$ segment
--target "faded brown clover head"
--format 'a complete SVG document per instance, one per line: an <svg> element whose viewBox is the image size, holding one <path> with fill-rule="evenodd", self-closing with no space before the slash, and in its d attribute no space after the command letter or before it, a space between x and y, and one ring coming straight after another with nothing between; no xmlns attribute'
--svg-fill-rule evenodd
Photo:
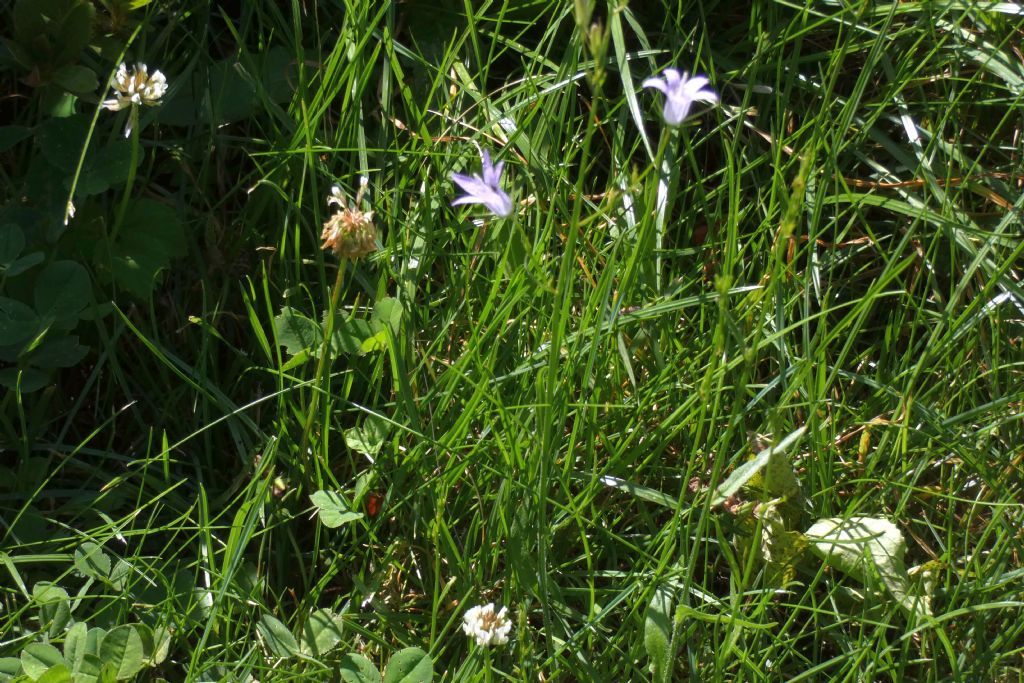
<svg viewBox="0 0 1024 683"><path fill-rule="evenodd" d="M321 235L322 249L332 249L339 258L355 259L368 255L377 249L376 240L376 230L372 221L373 211L362 211L360 207L368 182L367 178L363 177L355 199L351 206L347 204L344 194L339 186L333 186L330 194L327 199L328 206L337 205L342 210L332 215L325 223Z"/></svg>

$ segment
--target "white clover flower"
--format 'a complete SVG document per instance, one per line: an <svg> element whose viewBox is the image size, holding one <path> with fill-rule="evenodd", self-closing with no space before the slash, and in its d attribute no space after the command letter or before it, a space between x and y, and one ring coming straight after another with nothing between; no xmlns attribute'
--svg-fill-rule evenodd
<svg viewBox="0 0 1024 683"><path fill-rule="evenodd" d="M467 194L459 197L452 201L453 206L463 204L482 204L495 215L499 217L507 217L512 213L513 207L512 201L508 194L503 191L500 185L504 162L492 165L488 150L483 150L482 155L482 175L467 175L456 173L451 173L451 179Z"/></svg>
<svg viewBox="0 0 1024 683"><path fill-rule="evenodd" d="M496 613L492 602L486 605L474 607L467 611L464 617L463 629L466 635L474 639L480 647L486 647L492 645L503 645L507 643L512 626L512 622L506 617L507 607L503 607Z"/></svg>
<svg viewBox="0 0 1024 683"><path fill-rule="evenodd" d="M116 90L114 98L103 101L103 107L113 111L118 111L134 105L140 105L155 106L166 92L167 84L165 76L158 70L150 76L148 72L148 67L144 64L139 64L129 73L126 63L121 63L111 85Z"/></svg>
<svg viewBox="0 0 1024 683"><path fill-rule="evenodd" d="M102 106L111 111L116 111L141 105L156 106L167 90L167 84L165 76L158 70L149 75L147 65L138 63L133 70L129 71L126 63L121 63L110 85L115 89L114 97L103 101ZM130 134L136 113L133 111L127 123L125 133L126 138Z"/></svg>
<svg viewBox="0 0 1024 683"><path fill-rule="evenodd" d="M663 72L663 78L653 77L646 79L641 85L646 88L654 88L662 92L665 96L663 115L665 123L670 126L678 126L686 119L694 102L701 101L713 103L718 101L718 96L714 91L707 87L709 81L707 77L699 75L689 78L685 72L681 74L676 69L668 68Z"/></svg>

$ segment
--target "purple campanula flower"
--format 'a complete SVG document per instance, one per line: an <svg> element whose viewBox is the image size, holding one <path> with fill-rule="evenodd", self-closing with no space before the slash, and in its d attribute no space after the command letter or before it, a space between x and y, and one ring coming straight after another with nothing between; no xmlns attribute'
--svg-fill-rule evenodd
<svg viewBox="0 0 1024 683"><path fill-rule="evenodd" d="M694 102L701 101L713 103L718 101L718 95L708 87L709 80L706 76L696 75L690 79L685 72L681 74L677 69L668 68L663 71L663 78L653 77L646 79L641 85L646 88L654 88L662 92L665 96L665 103L663 111L663 117L666 124L670 126L678 126L686 119Z"/></svg>
<svg viewBox="0 0 1024 683"><path fill-rule="evenodd" d="M507 217L512 213L513 205L511 198L501 187L501 175L504 165L504 161L492 165L488 151L484 150L482 154L482 175L467 175L456 173L451 173L451 178L466 194L457 198L451 202L453 206L463 204L482 204L495 215L499 217Z"/></svg>

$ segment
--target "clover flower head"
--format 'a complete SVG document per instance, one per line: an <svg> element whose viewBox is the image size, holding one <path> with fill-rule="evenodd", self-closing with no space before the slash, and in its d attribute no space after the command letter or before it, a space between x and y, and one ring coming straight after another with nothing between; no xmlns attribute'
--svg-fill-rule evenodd
<svg viewBox="0 0 1024 683"><path fill-rule="evenodd" d="M333 186L327 200L328 206L336 205L342 210L334 214L325 222L321 235L322 249L332 249L339 257L356 259L371 253L377 249L375 227L372 221L373 211L362 211L360 207L368 182L367 178L363 177L352 206L348 205L342 189L338 186Z"/></svg>
<svg viewBox="0 0 1024 683"><path fill-rule="evenodd" d="M103 106L112 111L118 111L136 105L156 106L166 92L167 84L165 76L158 70L154 71L152 75L148 75L148 67L144 64L139 64L130 72L126 64L122 63L119 67L111 84L115 91L114 98L103 101Z"/></svg>
<svg viewBox="0 0 1024 683"><path fill-rule="evenodd" d="M111 83L114 90L114 97L103 101L102 106L111 111L118 111L128 108L133 108L124 132L127 138L130 134L138 113L133 109L140 105L153 106L157 105L167 90L167 84L165 76L157 69L151 76L145 64L138 64L130 72L126 64L122 63L119 67Z"/></svg>
<svg viewBox="0 0 1024 683"><path fill-rule="evenodd" d="M464 617L463 629L466 635L474 639L480 647L486 647L492 645L503 645L507 643L512 626L512 621L506 617L507 607L503 607L496 613L493 602L482 606L476 606L467 611Z"/></svg>
<svg viewBox="0 0 1024 683"><path fill-rule="evenodd" d="M488 150L482 150L482 175L467 175L456 173L451 173L451 178L466 194L457 198L451 202L453 206L464 204L482 204L495 215L499 217L507 217L512 213L513 205L511 198L501 189L501 176L505 162L500 162L492 165Z"/></svg>
<svg viewBox="0 0 1024 683"><path fill-rule="evenodd" d="M708 87L709 81L707 77L700 75L689 77L685 71L681 74L677 69L668 68L663 71L663 77L651 77L642 82L642 86L646 88L654 88L662 92L665 96L663 115L665 123L670 126L678 126L686 119L694 102L700 101L713 103L718 101L718 95Z"/></svg>

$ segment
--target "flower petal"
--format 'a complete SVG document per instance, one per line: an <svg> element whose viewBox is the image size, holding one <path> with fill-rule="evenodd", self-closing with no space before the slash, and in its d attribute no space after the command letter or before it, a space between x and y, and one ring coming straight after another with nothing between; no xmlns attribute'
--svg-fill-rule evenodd
<svg viewBox="0 0 1024 683"><path fill-rule="evenodd" d="M669 88L672 89L676 89L681 81L685 83L687 76L686 72L680 73L679 71L673 68L666 68L663 73L664 75L664 79Z"/></svg>
<svg viewBox="0 0 1024 683"><path fill-rule="evenodd" d="M667 94L668 90L668 86L664 79L656 77L651 77L646 79L642 83L642 87L647 88L654 88L662 92Z"/></svg>
<svg viewBox="0 0 1024 683"><path fill-rule="evenodd" d="M666 123L671 126L679 125L688 115L691 104L691 100L687 98L681 98L669 96L666 99L663 112L663 116Z"/></svg>
<svg viewBox="0 0 1024 683"><path fill-rule="evenodd" d="M452 173L451 178L465 192L472 195L478 194L487 190L487 186L479 176L475 175L467 175L456 173Z"/></svg>

